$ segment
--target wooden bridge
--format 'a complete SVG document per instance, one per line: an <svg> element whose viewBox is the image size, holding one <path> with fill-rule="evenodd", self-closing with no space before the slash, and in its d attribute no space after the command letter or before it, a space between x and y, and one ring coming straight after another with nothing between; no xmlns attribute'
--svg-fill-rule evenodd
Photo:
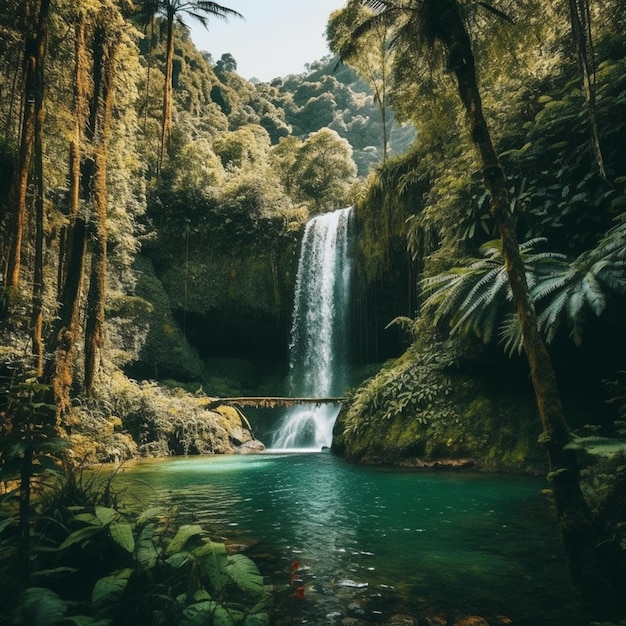
<svg viewBox="0 0 626 626"><path fill-rule="evenodd" d="M287 407L303 404L312 404L316 405L329 404L339 404L346 399L342 397L324 398L294 397L232 397L230 398L209 398L206 405L209 410L225 405L240 407L266 408Z"/></svg>

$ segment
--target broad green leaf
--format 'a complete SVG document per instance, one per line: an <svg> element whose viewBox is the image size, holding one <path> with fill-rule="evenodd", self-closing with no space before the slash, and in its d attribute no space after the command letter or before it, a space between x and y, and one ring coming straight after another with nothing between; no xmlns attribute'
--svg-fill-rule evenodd
<svg viewBox="0 0 626 626"><path fill-rule="evenodd" d="M59 547L59 550L63 550L77 543L80 543L92 537L101 531L103 527L95 526L87 526L71 533Z"/></svg>
<svg viewBox="0 0 626 626"><path fill-rule="evenodd" d="M112 538L118 545L131 554L135 548L135 541L130 523L126 520L122 519L120 520L113 520L109 526L109 531Z"/></svg>
<svg viewBox="0 0 626 626"><path fill-rule="evenodd" d="M261 596L263 591L263 579L255 563L243 554L234 554L228 558L228 563L226 569L229 576L238 587L247 595L257 598Z"/></svg>
<svg viewBox="0 0 626 626"><path fill-rule="evenodd" d="M224 544L207 540L203 545L193 551L193 554L196 558L198 562L198 570L202 581L208 581L213 589L218 592L225 586L229 578L226 568L228 561L228 555Z"/></svg>
<svg viewBox="0 0 626 626"><path fill-rule="evenodd" d="M74 516L74 520L84 522L93 526L102 526L102 525L99 519L95 514L87 512L83 512L85 513L80 513Z"/></svg>
<svg viewBox="0 0 626 626"><path fill-rule="evenodd" d="M193 537L201 535L203 529L198 525L182 525L179 529L175 536L167 547L166 554L170 555L182 550L189 539Z"/></svg>
<svg viewBox="0 0 626 626"><path fill-rule="evenodd" d="M114 520L119 517L119 513L114 509L107 507L99 506L95 506L95 513L97 517L102 525L108 525Z"/></svg>
<svg viewBox="0 0 626 626"><path fill-rule="evenodd" d="M156 565L158 558L158 552L153 541L155 525L153 523L145 526L142 530L137 541L136 557L140 568L145 570L150 569Z"/></svg>
<svg viewBox="0 0 626 626"><path fill-rule="evenodd" d="M258 613L247 616L244 622L244 626L268 626L269 622L269 615L266 613Z"/></svg>
<svg viewBox="0 0 626 626"><path fill-rule="evenodd" d="M177 552L169 557L165 562L169 565L175 569L179 569L192 560L192 555L188 552L180 551L182 552Z"/></svg>
<svg viewBox="0 0 626 626"><path fill-rule="evenodd" d="M32 587L26 589L22 595L20 605L13 614L13 619L12 623L27 626L53 626L59 622L66 612L66 606L63 600L56 594L52 591L46 588L36 587Z"/></svg>
<svg viewBox="0 0 626 626"><path fill-rule="evenodd" d="M127 585L133 570L129 568L125 568L116 572L112 575L101 578L95 583L92 595L92 602L94 606L98 607L119 601Z"/></svg>
<svg viewBox="0 0 626 626"><path fill-rule="evenodd" d="M205 601L190 605L184 610L181 622L181 626L205 626L210 623L213 626L234 626L235 623L227 610L218 603L210 601Z"/></svg>
<svg viewBox="0 0 626 626"><path fill-rule="evenodd" d="M141 513L137 519L136 524L139 526L146 524L150 520L154 518L159 516L163 511L162 507L152 507L147 509Z"/></svg>
<svg viewBox="0 0 626 626"><path fill-rule="evenodd" d="M208 601L212 600L210 595L205 589L201 589L201 590L196 591L193 596L193 599L195 603L199 602Z"/></svg>

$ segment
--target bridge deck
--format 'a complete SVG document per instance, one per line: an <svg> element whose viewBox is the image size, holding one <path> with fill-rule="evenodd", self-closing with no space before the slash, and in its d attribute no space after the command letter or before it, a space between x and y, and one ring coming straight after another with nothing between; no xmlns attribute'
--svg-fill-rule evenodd
<svg viewBox="0 0 626 626"><path fill-rule="evenodd" d="M223 405L227 405L246 406L256 408L290 407L295 405L306 404L313 404L317 405L326 404L339 404L346 399L341 397L327 398L318 398L300 397L296 398L286 397L232 397L230 398L209 398L207 404L207 408L211 409Z"/></svg>

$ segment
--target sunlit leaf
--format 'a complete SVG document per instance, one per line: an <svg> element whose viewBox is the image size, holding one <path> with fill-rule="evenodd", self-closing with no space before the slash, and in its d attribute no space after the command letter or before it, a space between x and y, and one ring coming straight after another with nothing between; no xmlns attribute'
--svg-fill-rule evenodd
<svg viewBox="0 0 626 626"><path fill-rule="evenodd" d="M229 557L226 571L235 584L246 594L255 597L259 597L263 591L263 579L255 563L243 554L235 554Z"/></svg>
<svg viewBox="0 0 626 626"><path fill-rule="evenodd" d="M185 545L192 537L196 537L202 535L202 528L198 525L182 525L179 529L175 536L167 547L166 554L170 555L183 549Z"/></svg>
<svg viewBox="0 0 626 626"><path fill-rule="evenodd" d="M119 513L114 509L107 507L99 506L95 506L95 513L97 517L101 524L105 526L109 524L114 520L119 517Z"/></svg>

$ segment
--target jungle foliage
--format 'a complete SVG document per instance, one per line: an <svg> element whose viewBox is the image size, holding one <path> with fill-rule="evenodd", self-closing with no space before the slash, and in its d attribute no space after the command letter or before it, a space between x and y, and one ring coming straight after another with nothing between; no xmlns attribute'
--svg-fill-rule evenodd
<svg viewBox="0 0 626 626"><path fill-rule="evenodd" d="M3 268L0 301L1 358L11 372L1 415L0 472L10 484L2 530L7 549L30 553L32 540L46 547L17 584L26 592L15 619L31 624L42 599L50 616L80 623L118 619L117 604L148 578L160 602L154 614L194 624L217 614L224 623L264 623L264 607L253 565L227 556L195 526L174 530L162 512L138 519L108 500L34 507L30 487L71 460L66 446L109 460L145 453L228 451L244 426L213 415L210 429L195 397L124 379L119 369L140 361L152 376L182 372L187 383L212 380L197 348L210 304L241 329L280 328L293 280L293 255L301 228L311 214L355 203L359 231L357 270L363 317L381 329L398 314L422 316L411 325L410 351L354 392L340 423L339 446L357 460L474 454L486 467L523 469L536 458L527 389L513 400L485 387L500 379L476 375L486 361L512 373L528 375L517 361L498 361L486 347L446 336L450 330L494 340L511 307L505 253L518 255L561 379L590 361L566 386L571 393L590 390L603 379L616 382L610 406L594 400L594 422L602 433L623 437L623 428L612 423L623 413L624 297L624 223L626 171L626 51L624 2L460 2L462 25L470 33L486 115L505 176L503 190L521 247L499 247L490 214L494 194L483 191L484 164L476 156L452 79L469 61L442 37L442 24L428 23L389 57L385 29L375 32L378 56L352 49L341 66L331 57L311 64L304 74L253 84L238 76L232 54L217 60L195 49L184 27L156 17L169 3L145 2L150 20L118 0L6 0L0 4L0 252ZM582 484L594 516L615 531L610 546L623 542L623 464L620 456ZM117 554L72 598L47 580L75 578L78 562L94 547ZM345 23L335 14L329 24L330 43L344 49ZM247 606L232 606L229 591L246 592L252 580L256 590ZM350 9L389 8L394 3L350 1ZM180 593L162 599L158 585L170 585ZM236 289L254 284L245 301ZM519 346L518 335L508 332L510 348ZM589 334L590 317L602 319ZM442 289L419 294L420 285ZM572 350L565 328L578 346Z"/></svg>

